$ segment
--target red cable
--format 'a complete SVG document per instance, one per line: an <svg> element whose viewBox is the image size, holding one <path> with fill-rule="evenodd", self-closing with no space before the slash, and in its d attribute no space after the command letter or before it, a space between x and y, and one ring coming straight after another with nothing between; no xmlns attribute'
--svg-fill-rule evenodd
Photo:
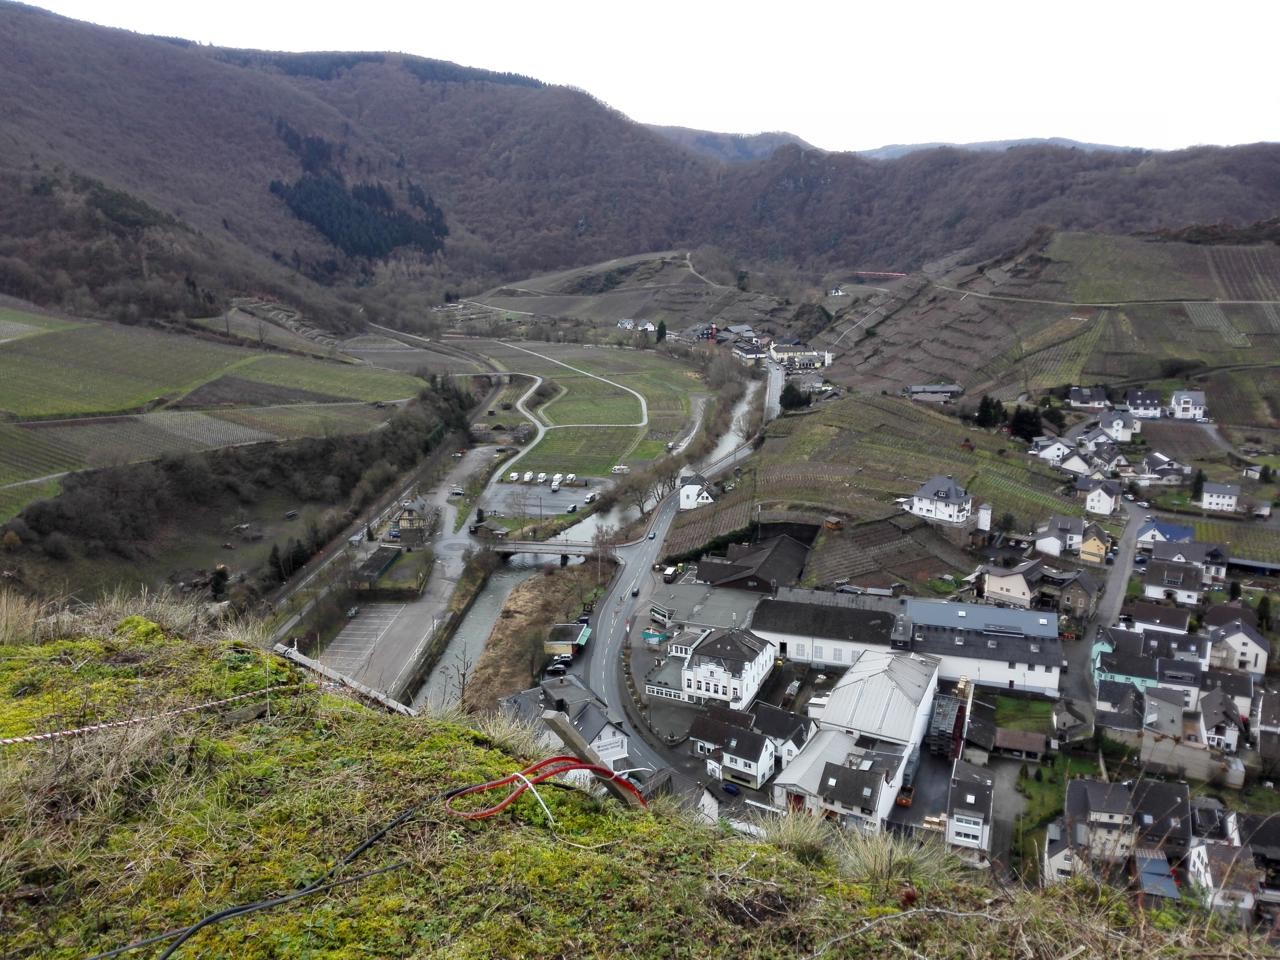
<svg viewBox="0 0 1280 960"><path fill-rule="evenodd" d="M473 820L485 819L499 813L511 804L531 786L541 783L561 774L579 770L587 771L603 779L611 780L633 793L643 806L648 807L644 798L630 781L604 766L586 763L573 756L555 756L536 762L517 773L513 773L499 779L463 788L450 793L445 802L446 808L456 815ZM459 798L505 787L518 784L502 801L495 805L475 811L461 811L454 808L452 803Z"/></svg>

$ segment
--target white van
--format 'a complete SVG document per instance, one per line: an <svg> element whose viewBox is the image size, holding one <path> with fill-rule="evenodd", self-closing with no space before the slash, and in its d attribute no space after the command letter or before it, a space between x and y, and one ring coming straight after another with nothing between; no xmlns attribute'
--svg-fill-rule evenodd
<svg viewBox="0 0 1280 960"><path fill-rule="evenodd" d="M524 474L523 479L523 483L529 483L533 481L534 475L532 471L529 471Z"/></svg>
<svg viewBox="0 0 1280 960"><path fill-rule="evenodd" d="M547 474L544 472L540 472L537 476L537 483L541 484L546 482L547 478Z"/></svg>
<svg viewBox="0 0 1280 960"><path fill-rule="evenodd" d="M511 472L508 477L508 481L514 483L519 481L520 477L520 472Z"/></svg>
<svg viewBox="0 0 1280 960"><path fill-rule="evenodd" d="M564 479L564 475L560 473L555 473L552 478L552 484L558 486Z"/></svg>
<svg viewBox="0 0 1280 960"><path fill-rule="evenodd" d="M576 474L570 473L565 476L564 480L568 484L574 484L576 481Z"/></svg>

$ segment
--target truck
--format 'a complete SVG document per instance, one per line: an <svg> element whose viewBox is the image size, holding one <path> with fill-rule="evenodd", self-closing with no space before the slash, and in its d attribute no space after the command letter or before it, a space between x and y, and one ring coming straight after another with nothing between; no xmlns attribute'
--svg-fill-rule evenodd
<svg viewBox="0 0 1280 960"><path fill-rule="evenodd" d="M677 579L678 573L676 566L668 566L663 571L662 578L664 583L671 584Z"/></svg>

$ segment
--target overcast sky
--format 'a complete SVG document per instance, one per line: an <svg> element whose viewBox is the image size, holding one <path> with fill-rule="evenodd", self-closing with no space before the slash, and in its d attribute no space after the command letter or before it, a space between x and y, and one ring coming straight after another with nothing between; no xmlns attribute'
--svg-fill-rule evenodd
<svg viewBox="0 0 1280 960"><path fill-rule="evenodd" d="M859 150L892 143L955 142L1057 136L1095 142L1169 149L1204 143L1231 144L1280 139L1280 86L1274 79L1274 44L1280 29L1280 4L1273 0L1221 0L1211 3L1164 0L940 2L929 0L734 2L640 0L636 3L475 0L449 2L221 0L207 5L155 0L36 0L36 4L77 19L218 45L280 50L355 50L400 51L580 87L638 121L742 133L785 129L826 150Z"/></svg>

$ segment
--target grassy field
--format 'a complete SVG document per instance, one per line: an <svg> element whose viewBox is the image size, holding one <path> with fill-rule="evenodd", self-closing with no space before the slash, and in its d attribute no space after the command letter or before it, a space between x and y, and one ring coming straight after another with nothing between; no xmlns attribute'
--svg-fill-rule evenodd
<svg viewBox="0 0 1280 960"><path fill-rule="evenodd" d="M608 475L612 467L626 457L638 441L642 432L641 428L612 426L595 428L581 428L573 427L549 430L539 444L516 464L521 471L574 473L584 476L599 476Z"/></svg>
<svg viewBox="0 0 1280 960"><path fill-rule="evenodd" d="M675 439L690 425L694 396L706 391L695 370L657 351L629 350L578 345L529 342L527 348L545 356L531 356L512 345L492 340L465 341L468 349L484 354L506 368L544 377L563 391L537 410L549 424L607 424L600 428L552 429L535 450L519 464L521 468L595 475L605 474L622 459L636 463L661 457L667 442ZM645 397L650 422L646 430L620 427L640 420L640 404L631 394L545 358L550 358L632 388ZM527 387L520 381L502 395L512 401ZM498 410L494 417L507 424L515 412Z"/></svg>
<svg viewBox="0 0 1280 960"><path fill-rule="evenodd" d="M0 344L0 409L21 416L71 415L133 409L159 397L175 398L226 371L248 363L259 356L251 351L138 328L91 324Z"/></svg>
<svg viewBox="0 0 1280 960"><path fill-rule="evenodd" d="M422 382L406 374L361 365L330 363L293 356L270 354L147 329L88 322L79 326L64 326L0 344L0 409L20 417L70 416L133 410L159 399L173 400L229 372L249 381L362 400L395 399L414 395Z"/></svg>
<svg viewBox="0 0 1280 960"><path fill-rule="evenodd" d="M237 376L252 381L368 401L400 399L416 395L422 386L422 381L409 374L361 365L339 364L290 356L265 356L237 369Z"/></svg>
<svg viewBox="0 0 1280 960"><path fill-rule="evenodd" d="M571 424L599 424L622 425L640 423L642 415L640 403L635 396L611 384L587 376L557 375L553 382L563 391L540 408L539 412L548 424L556 425Z"/></svg>
<svg viewBox="0 0 1280 960"><path fill-rule="evenodd" d="M36 335L52 331L70 329L81 325L79 322L6 308L0 308L0 342Z"/></svg>
<svg viewBox="0 0 1280 960"><path fill-rule="evenodd" d="M578 789L544 789L516 798L501 816L471 822L431 803L417 820L401 817L430 798L512 774L546 753L525 728L484 717L390 716L317 684L305 672L259 649L252 627L204 628L191 611L141 598L83 611L46 644L20 633L0 664L2 689L24 691L0 704L0 737L41 733L80 723L124 721L232 696L251 696L227 708L94 733L82 750L9 750L0 803L23 828L6 849L5 872L15 890L28 890L57 863L59 897L22 896L6 909L6 956L15 960L71 960L185 927L223 907L317 885L379 825L395 822L339 879L354 880L273 911L248 912L205 926L181 956L238 957L496 957L695 956L709 960L747 960L800 955L877 960L909 954L934 958L1156 956L1172 960L1209 956L1262 957L1267 946L1199 923L1149 922L1121 893L1100 895L1096 886L1069 882L1046 892L991 881L985 872L967 870L938 846L836 830L814 818L768 819L753 838L699 822L673 802L655 799L644 812ZM56 810L41 784L72 784ZM475 812L491 795L456 799L454 811ZM905 884L923 905L906 912Z"/></svg>
<svg viewBox="0 0 1280 960"><path fill-rule="evenodd" d="M996 707L995 722L998 727L1014 730L1048 734L1053 734L1052 716L1053 704L1047 701L1031 700L1000 695L996 699Z"/></svg>

